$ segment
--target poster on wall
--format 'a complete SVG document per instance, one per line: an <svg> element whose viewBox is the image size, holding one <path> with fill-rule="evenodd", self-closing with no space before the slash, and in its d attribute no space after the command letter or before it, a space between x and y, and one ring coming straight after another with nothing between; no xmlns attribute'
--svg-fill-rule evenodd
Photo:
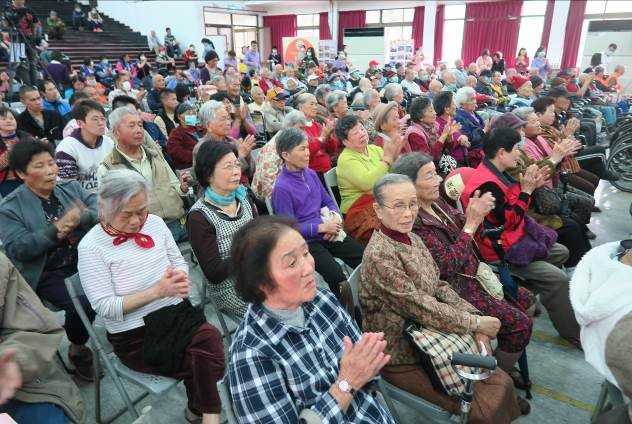
<svg viewBox="0 0 632 424"><path fill-rule="evenodd" d="M390 64L400 63L405 64L412 61L414 53L413 46L414 48L414 40L395 39L393 40L389 40L388 57Z"/></svg>
<svg viewBox="0 0 632 424"><path fill-rule="evenodd" d="M286 64L291 63L296 65L304 58L307 48L312 47L316 51L318 48L318 40L310 37L282 37L283 49L283 59Z"/></svg>
<svg viewBox="0 0 632 424"><path fill-rule="evenodd" d="M337 54L337 48L336 43L332 40L319 40L319 44L318 57L319 62L333 62Z"/></svg>

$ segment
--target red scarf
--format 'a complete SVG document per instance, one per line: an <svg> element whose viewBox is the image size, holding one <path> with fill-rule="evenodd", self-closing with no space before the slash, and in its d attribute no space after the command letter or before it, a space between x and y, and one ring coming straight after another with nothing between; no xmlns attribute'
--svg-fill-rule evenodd
<svg viewBox="0 0 632 424"><path fill-rule="evenodd" d="M139 232L133 233L127 233L121 232L108 225L109 226L101 225L105 233L114 238L113 243L115 247L125 242L129 239L133 239L137 245L143 248L148 249L156 246L151 236Z"/></svg>

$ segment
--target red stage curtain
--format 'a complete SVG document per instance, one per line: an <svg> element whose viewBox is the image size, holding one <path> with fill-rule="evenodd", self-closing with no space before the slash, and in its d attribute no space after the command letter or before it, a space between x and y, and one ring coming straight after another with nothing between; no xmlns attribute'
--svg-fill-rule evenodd
<svg viewBox="0 0 632 424"><path fill-rule="evenodd" d="M322 40L331 40L331 34L328 21L328 12L321 12L319 18L319 39Z"/></svg>
<svg viewBox="0 0 632 424"><path fill-rule="evenodd" d="M553 12L554 8L555 0L548 0L545 14L545 18L541 40L540 46L542 46L548 50L548 45L552 23ZM527 52L532 56L536 53L534 52Z"/></svg>
<svg viewBox="0 0 632 424"><path fill-rule="evenodd" d="M415 7L413 22L412 27L412 38L414 41L414 49L415 51L422 46L423 41L424 19L424 13L425 9L424 6Z"/></svg>
<svg viewBox="0 0 632 424"><path fill-rule="evenodd" d="M466 19L463 39L464 39L462 55L465 65L476 61L483 49L488 48L491 56L496 51L502 52L506 62L510 67L516 52L522 5L522 0L507 0L497 2L467 3L466 10Z"/></svg>
<svg viewBox="0 0 632 424"><path fill-rule="evenodd" d="M434 48L434 62L435 64L442 59L442 51L443 39L444 25L445 5L438 5L437 8L435 18L435 25Z"/></svg>
<svg viewBox="0 0 632 424"><path fill-rule="evenodd" d="M574 0L571 5L568 15L567 20L563 51L560 68L565 69L571 67L576 67L577 63L577 59L580 41L586 6L586 0Z"/></svg>
<svg viewBox="0 0 632 424"><path fill-rule="evenodd" d="M342 49L343 42L344 36L344 29L349 28L366 28L366 12L362 10L356 11L349 11L339 12L338 33L338 49Z"/></svg>
<svg viewBox="0 0 632 424"><path fill-rule="evenodd" d="M279 15L277 16L264 16L264 22L263 20L264 27L269 27L271 35L271 46L277 46L280 55L283 62L283 48L282 37L296 37L297 20L296 15ZM263 53L261 58L268 58L267 55L263 57Z"/></svg>

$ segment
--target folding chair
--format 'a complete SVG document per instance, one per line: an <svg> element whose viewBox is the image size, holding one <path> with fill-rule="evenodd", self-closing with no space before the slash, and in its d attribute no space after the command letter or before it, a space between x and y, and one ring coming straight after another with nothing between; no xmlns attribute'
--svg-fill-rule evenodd
<svg viewBox="0 0 632 424"><path fill-rule="evenodd" d="M134 371L126 367L112 351L106 351L105 346L109 346L109 342L100 339L93 324L89 320L79 298L83 291L78 273L65 280L65 284L74 306L83 324L88 332L93 351L95 355L94 359L95 381L95 414L97 423L111 423L126 412L130 413L135 421L140 416L134 405L150 394L159 398L177 385L180 380L161 376ZM101 415L100 380L100 363L102 359L108 373L111 377L117 390L121 396L126 406L107 420L102 420ZM134 400L131 399L124 386L121 378L142 388L145 392Z"/></svg>
<svg viewBox="0 0 632 424"><path fill-rule="evenodd" d="M236 414L234 410L232 402L232 398L230 394L230 389L228 383L228 377L227 375L217 382L217 386L224 413L228 424L239 424Z"/></svg>
<svg viewBox="0 0 632 424"><path fill-rule="evenodd" d="M397 423L402 422L392 400L396 400L411 408L434 423L449 423L451 418L451 413L428 401L403 390L387 382L383 378L379 378L378 387L390 412ZM361 311L361 307L359 299L360 274L362 266L361 263L353 272L348 280L350 285L355 306ZM420 419L419 422L429 422Z"/></svg>
<svg viewBox="0 0 632 424"><path fill-rule="evenodd" d="M591 419L591 422L601 413L609 410L625 403L622 393L618 388L607 380L603 380L601 387L601 392L595 405Z"/></svg>
<svg viewBox="0 0 632 424"><path fill-rule="evenodd" d="M338 189L338 184L337 180L336 167L333 168L326 172L324 175L325 184L330 196L339 208L340 202L340 195ZM334 190L335 187L335 192Z"/></svg>

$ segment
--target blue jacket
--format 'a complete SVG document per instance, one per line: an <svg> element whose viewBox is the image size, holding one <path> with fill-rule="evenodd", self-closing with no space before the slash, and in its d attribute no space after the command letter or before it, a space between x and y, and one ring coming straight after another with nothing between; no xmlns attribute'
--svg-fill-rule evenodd
<svg viewBox="0 0 632 424"><path fill-rule="evenodd" d="M49 102L42 96L42 104L44 110L49 110L56 111L63 117L69 113L70 113L72 109L67 101L62 99L58 99L54 102Z"/></svg>
<svg viewBox="0 0 632 424"><path fill-rule="evenodd" d="M29 189L27 185L22 185L11 193L0 202L0 239L4 244L7 255L31 287L36 290L43 270L46 263L49 250L58 244L57 233L57 228L52 224L47 223L40 198ZM80 228L86 232L98 222L97 201L97 195L83 189L79 183L75 181L60 183L58 182L54 190L54 194L60 202L65 210L71 208L75 200L81 201L88 208L81 214Z"/></svg>

